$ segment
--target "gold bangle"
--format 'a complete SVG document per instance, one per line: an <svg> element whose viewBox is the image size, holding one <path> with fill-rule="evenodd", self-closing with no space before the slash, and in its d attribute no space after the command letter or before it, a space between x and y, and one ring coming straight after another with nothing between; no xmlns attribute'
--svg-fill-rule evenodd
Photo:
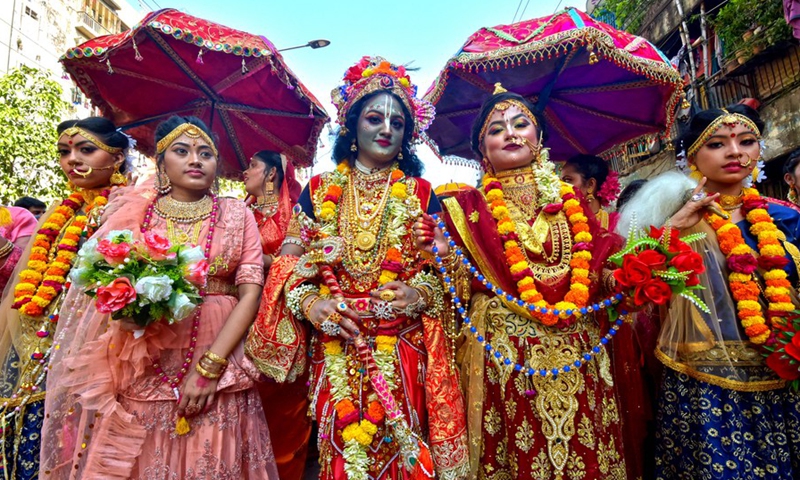
<svg viewBox="0 0 800 480"><path fill-rule="evenodd" d="M15 244L8 240L7 239L7 243L2 247L0 247L0 258L3 258L9 255L14 248Z"/></svg>
<svg viewBox="0 0 800 480"><path fill-rule="evenodd" d="M227 367L218 363L215 363L211 360L203 356L198 363L204 368L208 371L214 373L222 373Z"/></svg>
<svg viewBox="0 0 800 480"><path fill-rule="evenodd" d="M204 353L203 358L206 358L214 363L223 366L228 366L228 360L216 354L209 350Z"/></svg>
<svg viewBox="0 0 800 480"><path fill-rule="evenodd" d="M195 369L199 375L200 374L203 377L208 379L213 380L217 379L221 377L220 373L215 374L215 373L210 372L204 368L198 363L197 365L196 363Z"/></svg>
<svg viewBox="0 0 800 480"><path fill-rule="evenodd" d="M322 298L318 295L312 299L304 309L303 307L303 314L306 319L310 321L311 321L310 314L310 312L315 303L321 299Z"/></svg>

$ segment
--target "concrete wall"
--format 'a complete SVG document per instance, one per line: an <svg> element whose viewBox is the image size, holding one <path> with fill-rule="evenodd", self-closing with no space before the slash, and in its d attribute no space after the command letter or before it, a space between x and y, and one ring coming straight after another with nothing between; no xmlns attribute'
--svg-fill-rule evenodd
<svg viewBox="0 0 800 480"><path fill-rule="evenodd" d="M787 154L800 146L800 89L794 88L761 107L760 113L766 124L764 138L766 146L765 156L767 160L773 159Z"/></svg>

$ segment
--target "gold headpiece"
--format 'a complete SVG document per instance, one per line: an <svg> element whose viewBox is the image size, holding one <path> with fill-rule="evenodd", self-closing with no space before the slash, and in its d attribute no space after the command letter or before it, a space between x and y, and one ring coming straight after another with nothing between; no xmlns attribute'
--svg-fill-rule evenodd
<svg viewBox="0 0 800 480"><path fill-rule="evenodd" d="M157 143L156 153L160 155L164 153L169 146L179 137L184 134L188 137L192 139L202 138L206 142L213 152L215 156L218 156L218 151L215 144L205 131L193 124L189 123L183 123L174 129L160 140Z"/></svg>
<svg viewBox="0 0 800 480"><path fill-rule="evenodd" d="M65 135L71 138L79 134L101 149L113 155L122 152L123 148L109 146L100 140L92 133L80 127L73 126L64 130L61 135ZM70 144L73 144L70 139Z"/></svg>
<svg viewBox="0 0 800 480"><path fill-rule="evenodd" d="M497 110L504 111L513 106L515 106L521 110L534 124L539 129L539 125L536 116L534 116L527 106L515 99L507 99L496 104L491 112L487 115L479 135L479 141L482 141L485 137L492 114ZM503 87L500 82L494 84L495 89L492 96L508 92L508 90Z"/></svg>
<svg viewBox="0 0 800 480"><path fill-rule="evenodd" d="M761 132L753 121L745 115L738 113L731 113L724 109L721 109L724 113L711 122L697 139L688 149L686 153L688 157L694 156L702 147L715 133L721 126L727 126L731 128L738 124L744 126L752 131L757 137L761 141Z"/></svg>

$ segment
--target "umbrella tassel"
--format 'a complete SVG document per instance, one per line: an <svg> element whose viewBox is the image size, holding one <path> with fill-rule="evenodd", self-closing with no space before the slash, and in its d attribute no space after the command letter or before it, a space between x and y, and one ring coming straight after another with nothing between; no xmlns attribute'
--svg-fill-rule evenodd
<svg viewBox="0 0 800 480"><path fill-rule="evenodd" d="M135 52L135 60L137 61L141 61L143 60L143 56L139 53L138 47L135 41L135 39L132 39L132 46Z"/></svg>
<svg viewBox="0 0 800 480"><path fill-rule="evenodd" d="M242 75L244 75L249 71L247 67L246 66L245 60L243 57L242 62Z"/></svg>
<svg viewBox="0 0 800 480"><path fill-rule="evenodd" d="M196 63L200 64L204 64L203 58L202 58L204 51L203 47L202 49L201 47L196 58Z"/></svg>
<svg viewBox="0 0 800 480"><path fill-rule="evenodd" d="M113 74L114 72L114 71L111 65L110 60L106 60L106 64L108 68L107 72L109 73L107 74Z"/></svg>

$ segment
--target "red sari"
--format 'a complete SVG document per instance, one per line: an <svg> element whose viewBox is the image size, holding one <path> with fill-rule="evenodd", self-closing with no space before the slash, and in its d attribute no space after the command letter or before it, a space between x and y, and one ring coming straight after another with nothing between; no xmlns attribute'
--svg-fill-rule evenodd
<svg viewBox="0 0 800 480"><path fill-rule="evenodd" d="M625 479L627 475L624 461L619 409L615 394L610 358L604 350L581 368L553 377L528 377L486 354L483 346L471 338L466 338L458 354L463 382L467 397L472 478L601 479ZM475 280L468 289L462 274L460 278L463 297L471 294L469 316L481 335L499 351L516 363L535 369L552 369L568 365L595 346L608 329L607 317L598 313L584 317L566 329L551 328L531 319L525 310L494 295ZM518 292L503 256L504 248L485 199L478 190L471 189L444 200L445 220L452 236L488 281L508 292ZM568 221L560 214L547 217L549 232L538 253L525 248L538 290L551 305L562 299L569 289L569 267L573 242ZM591 302L602 300L600 282L607 257L619 246L620 240L590 221L593 244L590 277L593 281L589 291ZM526 215L528 225L534 225L539 213L538 209L532 219ZM509 208L517 208L508 200Z"/></svg>
<svg viewBox="0 0 800 480"><path fill-rule="evenodd" d="M308 371L304 368L296 371L286 383L262 382L257 384L267 421L273 440L273 449L281 480L301 480L304 474L312 425L308 410ZM291 215L292 208L299 194L299 186L294 177L293 169L290 164L286 164L284 178L279 195L277 211L271 216L266 216L256 209L254 212L259 230L263 254L277 257L286 234ZM266 322L272 310L272 299L267 291L267 286L263 295L256 322ZM274 270L281 271L278 265Z"/></svg>

